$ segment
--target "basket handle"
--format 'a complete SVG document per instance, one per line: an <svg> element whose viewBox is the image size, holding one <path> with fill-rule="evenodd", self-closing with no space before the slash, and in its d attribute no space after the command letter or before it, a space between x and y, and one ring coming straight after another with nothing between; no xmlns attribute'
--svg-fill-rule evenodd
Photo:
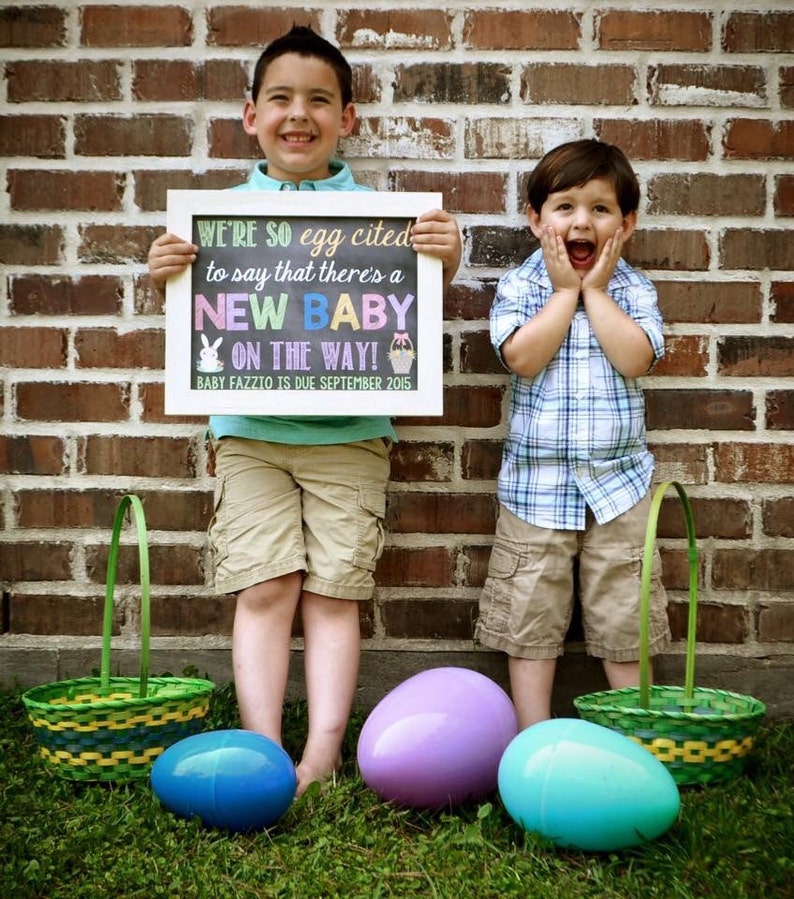
<svg viewBox="0 0 794 899"><path fill-rule="evenodd" d="M110 676L110 658L115 586L119 549L119 540L126 510L132 508L137 529L141 596L141 656L139 697L144 698L147 693L149 670L150 608L150 586L147 532L143 507L139 497L133 494L127 494L122 497L116 511L107 568L106 590L103 623L103 635L101 665L101 687L108 688Z"/></svg>
<svg viewBox="0 0 794 899"><path fill-rule="evenodd" d="M688 497L682 485L674 480L659 484L652 499L645 540L641 580L640 626L640 707L649 709L649 631L651 575L658 517L662 500L669 486L676 489L683 508L688 546L689 580L689 601L685 675L685 698L692 699L694 682L698 578L694 517Z"/></svg>

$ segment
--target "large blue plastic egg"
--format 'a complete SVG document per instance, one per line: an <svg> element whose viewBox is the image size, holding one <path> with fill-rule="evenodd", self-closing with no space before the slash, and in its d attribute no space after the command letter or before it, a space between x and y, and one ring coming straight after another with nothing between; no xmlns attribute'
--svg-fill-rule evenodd
<svg viewBox="0 0 794 899"><path fill-rule="evenodd" d="M404 806L433 809L479 799L496 790L499 764L502 754L518 730L515 709L505 691L492 680L476 671L457 667L440 667L421 672L405 680L386 695L372 711L365 722L358 741L357 758L362 778L369 788L385 801Z"/></svg>
<svg viewBox="0 0 794 899"><path fill-rule="evenodd" d="M188 737L168 747L154 762L151 772L151 788L163 804L174 813L187 818L199 818L205 826L243 832L271 826L287 811L295 796L297 781L294 765L285 750L267 737L246 730L233 729L207 732Z"/></svg>
<svg viewBox="0 0 794 899"><path fill-rule="evenodd" d="M674 779L662 763L646 749L621 734L596 724L578 719L556 719L539 723L520 732L506 749L499 766L498 781L500 797L513 820L526 831L538 833L560 847L596 851L610 851L635 846L654 839L666 832L676 820L680 809L680 795Z"/></svg>

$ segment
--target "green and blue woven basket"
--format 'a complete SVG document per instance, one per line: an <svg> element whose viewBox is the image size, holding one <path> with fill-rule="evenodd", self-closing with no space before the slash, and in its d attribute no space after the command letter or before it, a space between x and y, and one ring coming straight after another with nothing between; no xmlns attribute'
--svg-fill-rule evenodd
<svg viewBox="0 0 794 899"><path fill-rule="evenodd" d="M85 677L40 685L25 692L22 698L40 748L40 754L49 768L61 777L78 781L127 781L149 776L152 763L170 745L201 730L215 684L211 681L197 678L149 677L150 587L147 533L142 503L136 495L129 494L122 497L116 512L108 561L100 677ZM110 677L111 640L116 574L121 530L127 508L133 512L137 529L140 571L141 621L141 642L140 677Z"/></svg>
<svg viewBox="0 0 794 899"><path fill-rule="evenodd" d="M764 703L752 697L729 691L694 686L697 612L698 564L693 513L684 488L676 481L659 484L653 496L645 540L641 584L640 635L640 687L601 691L580 696L573 700L581 718L618 731L651 751L665 766L678 784L706 784L727 780L741 773L766 710ZM689 578L689 611L684 686L662 686L649 684L649 621L651 574L658 516L664 494L670 486L676 488L684 513L688 546Z"/></svg>

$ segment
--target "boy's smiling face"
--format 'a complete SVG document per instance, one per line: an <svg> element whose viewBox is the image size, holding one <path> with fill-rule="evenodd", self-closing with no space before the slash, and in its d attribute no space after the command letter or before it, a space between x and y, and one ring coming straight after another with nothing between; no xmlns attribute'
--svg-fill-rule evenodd
<svg viewBox="0 0 794 899"><path fill-rule="evenodd" d="M268 175L278 180L299 183L304 180L320 180L330 176L329 162L336 150L339 139L351 133L355 119L355 109L352 102L343 108L340 86L334 69L321 59L288 53L273 60L266 70L256 101L247 100L243 112L243 125L247 134L256 136L268 164Z"/></svg>
<svg viewBox="0 0 794 899"><path fill-rule="evenodd" d="M624 216L619 204L614 186L609 179L595 178L583 184L549 194L538 213L528 205L527 214L531 230L539 239L543 226L550 226L565 242L571 264L580 275L593 268L606 242L619 228L623 228L623 241L627 240L635 228L637 219L636 212L631 212Z"/></svg>

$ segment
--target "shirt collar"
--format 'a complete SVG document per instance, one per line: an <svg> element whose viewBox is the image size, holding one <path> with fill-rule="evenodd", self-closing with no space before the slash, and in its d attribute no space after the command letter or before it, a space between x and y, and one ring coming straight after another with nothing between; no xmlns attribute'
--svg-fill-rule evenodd
<svg viewBox="0 0 794 899"><path fill-rule="evenodd" d="M328 178L302 181L296 186L292 181L280 181L269 176L267 172L268 166L267 161L262 161L256 164L249 179L249 184L255 189L287 191L292 190L310 191L323 190L350 190L353 179L348 165L340 160L332 159L329 164L331 174Z"/></svg>

